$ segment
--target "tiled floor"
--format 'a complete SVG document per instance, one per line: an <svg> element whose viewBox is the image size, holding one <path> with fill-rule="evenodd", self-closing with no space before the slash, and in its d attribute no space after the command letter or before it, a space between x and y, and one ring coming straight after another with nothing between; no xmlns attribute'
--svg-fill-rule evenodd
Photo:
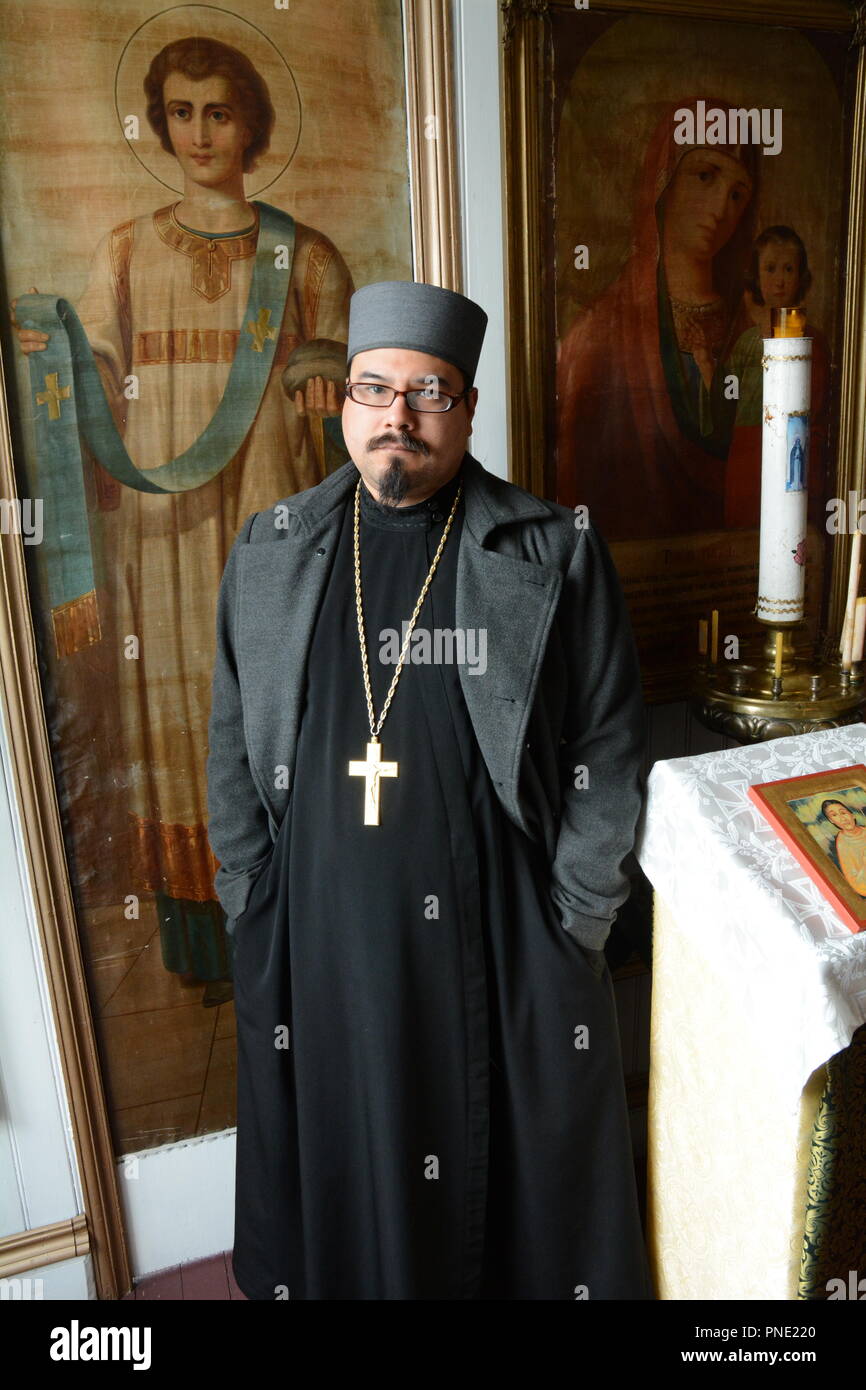
<svg viewBox="0 0 866 1390"><path fill-rule="evenodd" d="M206 1301L237 1300L246 1301L246 1297L235 1282L230 1263L230 1252L225 1252L204 1260L173 1267L150 1276L137 1283L132 1291L122 1297L127 1300Z"/></svg>

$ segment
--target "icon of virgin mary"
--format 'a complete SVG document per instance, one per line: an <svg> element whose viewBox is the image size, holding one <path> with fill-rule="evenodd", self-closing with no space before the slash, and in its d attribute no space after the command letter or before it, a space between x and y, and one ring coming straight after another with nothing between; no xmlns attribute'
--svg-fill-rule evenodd
<svg viewBox="0 0 866 1390"><path fill-rule="evenodd" d="M632 253L618 277L572 325L562 340L557 381L557 501L572 506L584 502L609 541L635 540L719 529L723 526L724 470L736 403L726 398L722 366L732 343L743 329L742 281L752 242L758 185L758 149L750 145L687 146L675 142L676 113L697 106L694 100L673 103L658 123L647 148L635 206Z"/></svg>

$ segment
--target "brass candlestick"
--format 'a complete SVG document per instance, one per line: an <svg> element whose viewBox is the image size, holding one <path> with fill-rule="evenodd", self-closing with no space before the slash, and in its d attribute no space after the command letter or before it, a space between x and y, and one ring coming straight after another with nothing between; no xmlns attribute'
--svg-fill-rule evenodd
<svg viewBox="0 0 866 1390"><path fill-rule="evenodd" d="M801 623L782 626L765 625L767 634L762 646L756 649L751 659L712 662L711 653L701 658L692 698L693 709L704 726L744 742L756 742L859 722L866 695L861 662L844 671L838 661L803 661L795 653L793 631L804 627ZM777 641L781 637L781 670L777 676Z"/></svg>

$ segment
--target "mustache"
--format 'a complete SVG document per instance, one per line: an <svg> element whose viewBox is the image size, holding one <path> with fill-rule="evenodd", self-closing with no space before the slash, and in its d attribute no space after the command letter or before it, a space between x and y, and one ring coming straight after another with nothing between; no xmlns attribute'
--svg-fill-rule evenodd
<svg viewBox="0 0 866 1390"><path fill-rule="evenodd" d="M392 445L396 445L413 452L417 452L425 456L429 455L429 449L424 441L407 434L389 433L372 437L368 443L368 451L372 451Z"/></svg>

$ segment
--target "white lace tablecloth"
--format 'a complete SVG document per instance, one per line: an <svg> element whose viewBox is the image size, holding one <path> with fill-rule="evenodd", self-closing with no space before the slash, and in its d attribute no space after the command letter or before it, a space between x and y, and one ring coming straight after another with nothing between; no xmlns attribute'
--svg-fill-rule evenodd
<svg viewBox="0 0 866 1390"><path fill-rule="evenodd" d="M866 1017L866 933L852 934L747 797L748 785L866 762L866 725L857 725L655 764L637 848L640 862L655 890L648 1142L648 1245L659 1299L797 1299L812 1135L829 1058L844 1049Z"/></svg>
<svg viewBox="0 0 866 1390"><path fill-rule="evenodd" d="M866 1021L866 932L853 935L747 796L747 786L866 762L866 724L856 725L656 763L651 772L637 851L640 864L660 898L720 979L727 982L751 1020L757 1036L766 1040L780 1065L803 1086L817 1066L848 1045L855 1030Z"/></svg>

